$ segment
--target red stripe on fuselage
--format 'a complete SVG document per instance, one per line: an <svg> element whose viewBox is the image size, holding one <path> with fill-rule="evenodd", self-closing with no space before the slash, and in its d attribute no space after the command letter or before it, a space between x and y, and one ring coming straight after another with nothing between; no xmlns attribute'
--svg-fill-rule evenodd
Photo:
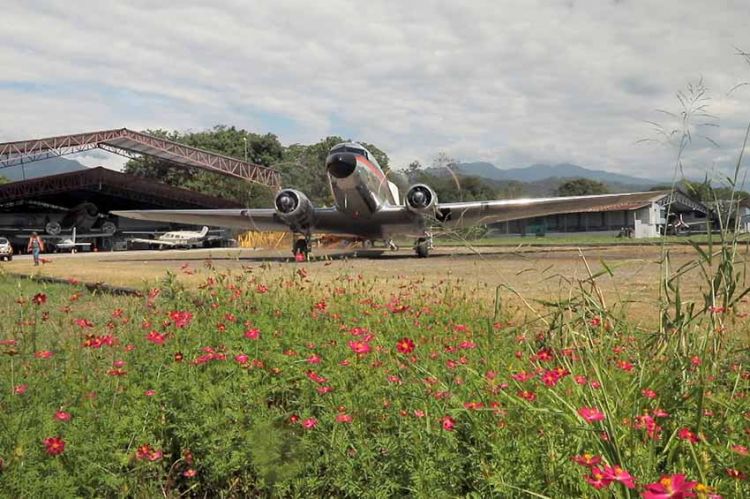
<svg viewBox="0 0 750 499"><path fill-rule="evenodd" d="M357 161L362 163L366 166L379 178L384 181L386 180L384 173L376 166L368 160L362 155L356 155Z"/></svg>

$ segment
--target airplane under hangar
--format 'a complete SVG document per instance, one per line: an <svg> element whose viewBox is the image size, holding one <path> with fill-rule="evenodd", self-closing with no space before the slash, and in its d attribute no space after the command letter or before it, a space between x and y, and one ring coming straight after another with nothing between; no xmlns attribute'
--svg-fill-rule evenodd
<svg viewBox="0 0 750 499"><path fill-rule="evenodd" d="M133 220L110 215L112 210L177 208L192 209L240 208L236 202L156 182L136 176L98 167L55 175L34 178L0 185L0 236L8 237L15 246L22 249L31 231L36 231L49 242L71 237L74 227L79 239L93 242L92 247L103 250L123 248L129 238L150 237L160 232L193 227L185 224ZM198 168L276 189L279 183L278 172L263 166L123 128L118 129L21 141L0 143L0 175L3 168L20 165L32 170L36 161L77 153L97 148L130 158L142 155L190 168Z"/></svg>

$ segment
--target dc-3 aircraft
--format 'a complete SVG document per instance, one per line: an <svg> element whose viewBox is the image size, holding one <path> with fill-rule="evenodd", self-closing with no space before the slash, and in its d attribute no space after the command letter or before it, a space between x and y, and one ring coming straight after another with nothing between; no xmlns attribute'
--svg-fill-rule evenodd
<svg viewBox="0 0 750 499"><path fill-rule="evenodd" d="M262 209L217 209L183 210L113 211L112 214L136 219L173 222L199 225L203 224L245 230L272 231L291 231L301 237L293 242L293 254L308 254L312 233L323 233L349 235L371 241L381 240L394 250L393 237L401 235L415 238L414 249L418 257L427 257L432 246L432 229L436 227L457 228L555 214L568 213L607 205L633 194L596 195L558 198L524 199L439 203L435 191L426 184L417 184L410 187L401 203L397 186L388 180L375 158L366 148L354 141L335 145L330 151L325 163L335 206L316 208L304 193L294 189L283 189L275 197L274 208Z"/></svg>
<svg viewBox="0 0 750 499"><path fill-rule="evenodd" d="M207 239L209 228L204 225L201 231L173 231L167 232L154 239L136 238L128 239L132 243L142 243L157 246L160 248L167 247L182 247L186 248L201 247Z"/></svg>

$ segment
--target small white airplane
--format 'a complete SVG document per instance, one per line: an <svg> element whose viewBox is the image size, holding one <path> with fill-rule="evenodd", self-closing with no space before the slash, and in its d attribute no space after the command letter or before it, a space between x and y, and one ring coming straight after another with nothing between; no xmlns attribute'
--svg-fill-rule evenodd
<svg viewBox="0 0 750 499"><path fill-rule="evenodd" d="M77 228L73 227L72 232L72 237L62 239L58 242L54 243L54 248L59 251L59 250L70 251L74 254L78 248L85 248L90 249L92 243L80 242L76 242L76 229Z"/></svg>
<svg viewBox="0 0 750 499"><path fill-rule="evenodd" d="M635 199L650 198L660 192L614 194L532 199L515 199L441 203L433 189L423 184L412 185L402 198L396 185L389 181L372 154L358 142L339 143L331 149L325 164L335 205L331 207L315 207L306 195L296 189L284 189L276 194L273 208L255 209L153 210L114 211L110 214L135 219L193 224L205 224L242 230L275 231L289 231L301 237L294 242L292 250L296 254L308 255L313 232L352 236L371 241L383 240L394 250L393 236L410 236L415 238L414 249L418 257L426 257L432 247L432 227L459 228L519 219L600 209L611 209Z"/></svg>
<svg viewBox="0 0 750 499"><path fill-rule="evenodd" d="M167 232L154 239L137 238L129 239L130 243L142 243L159 247L160 249L166 247L176 247L193 248L201 247L211 238L207 238L209 228L205 225L201 231L187 231L189 230Z"/></svg>

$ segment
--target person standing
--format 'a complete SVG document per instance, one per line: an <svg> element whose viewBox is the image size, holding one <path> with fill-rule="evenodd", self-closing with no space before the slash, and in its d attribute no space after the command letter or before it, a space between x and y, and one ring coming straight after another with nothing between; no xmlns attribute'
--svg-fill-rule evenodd
<svg viewBox="0 0 750 499"><path fill-rule="evenodd" d="M42 240L36 232L32 232L27 247L27 251L33 252L32 253L35 267L39 265L40 258L40 254L44 249L44 244Z"/></svg>

